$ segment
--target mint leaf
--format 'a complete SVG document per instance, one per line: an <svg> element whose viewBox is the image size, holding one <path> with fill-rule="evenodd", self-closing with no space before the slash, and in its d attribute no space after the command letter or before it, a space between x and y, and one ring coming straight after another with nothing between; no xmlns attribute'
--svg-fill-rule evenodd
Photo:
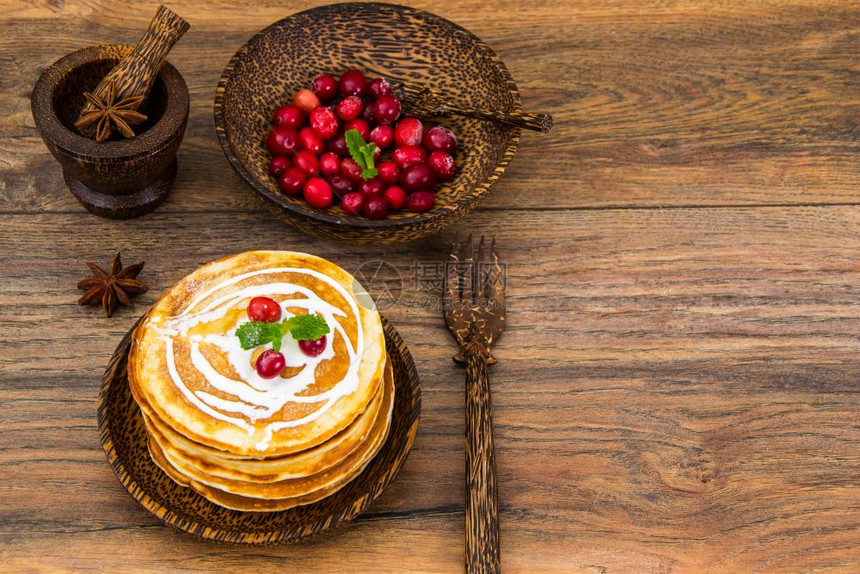
<svg viewBox="0 0 860 574"><path fill-rule="evenodd" d="M297 341L306 340L316 340L329 333L330 329L324 319L316 315L293 316L288 320L278 323L271 323L255 321L244 323L235 330L240 342L241 349L248 350L271 342L273 350L280 351L282 344L283 336L288 333Z"/></svg>
<svg viewBox="0 0 860 574"><path fill-rule="evenodd" d="M284 332L284 323L274 324L277 328L273 330L272 344L272 348L277 351L280 351Z"/></svg>
<svg viewBox="0 0 860 574"><path fill-rule="evenodd" d="M357 163L362 170L362 178L366 180L376 176L379 171L375 168L373 155L377 146L373 143L365 143L359 131L352 128L345 133L345 140L352 159Z"/></svg>
<svg viewBox="0 0 860 574"><path fill-rule="evenodd" d="M365 165L362 171L362 178L366 180L374 177L378 174L378 170L375 168L374 153L376 149L376 146L373 142L365 145L361 147L361 152L365 160Z"/></svg>
<svg viewBox="0 0 860 574"><path fill-rule="evenodd" d="M296 316L292 317L286 322L290 333L293 338L298 341L307 340L311 341L319 339L330 332L330 328L323 318L317 315L309 315Z"/></svg>
<svg viewBox="0 0 860 574"><path fill-rule="evenodd" d="M243 324L236 329L236 334L239 338L242 349L247 350L272 342L274 343L277 338L277 345L276 350L280 350L280 345L282 334L281 324L252 321Z"/></svg>
<svg viewBox="0 0 860 574"><path fill-rule="evenodd" d="M352 159L364 169L366 166L362 149L365 143L359 131L354 129L352 129L345 132L345 140Z"/></svg>

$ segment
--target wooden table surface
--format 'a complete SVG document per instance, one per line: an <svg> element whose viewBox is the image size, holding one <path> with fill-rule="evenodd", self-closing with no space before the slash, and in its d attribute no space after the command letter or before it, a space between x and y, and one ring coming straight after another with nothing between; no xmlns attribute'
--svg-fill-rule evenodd
<svg viewBox="0 0 860 574"><path fill-rule="evenodd" d="M6 0L0 15L0 557L0 570L398 571L456 572L462 568L464 507L464 371L450 361L456 347L430 297L439 293L432 271L456 233L495 234L508 267L508 327L497 348L499 362L492 370L501 515L502 564L507 572L860 572L860 3L841 1L593 3L583 1L413 2L471 29L498 52L517 80L526 108L552 113L557 126L549 136L525 134L518 154L492 195L460 224L426 241L389 247L359 246L308 238L267 214L232 170L215 139L212 109L215 86L231 54L254 32L312 2L170 2L193 26L169 57L187 80L193 102L176 185L165 205L144 218L125 222L98 219L76 204L34 126L27 98L42 69L68 52L98 42L134 42L156 9L153 2L55 0L27 3ZM174 282L207 260L249 249L294 249L317 253L355 272L363 263L385 259L405 282L399 303L384 311L411 347L422 379L423 411L418 441L400 477L371 509L351 525L298 546L254 548L205 543L165 527L127 495L107 464L97 435L96 404L103 369L117 343L143 310ZM110 320L75 303L87 260L106 265L119 249L127 262L147 260L141 277L152 289Z"/></svg>

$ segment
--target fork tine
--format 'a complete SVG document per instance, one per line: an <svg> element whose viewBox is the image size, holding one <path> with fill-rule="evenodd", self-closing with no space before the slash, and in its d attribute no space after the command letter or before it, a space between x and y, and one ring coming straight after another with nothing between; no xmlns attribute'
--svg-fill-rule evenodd
<svg viewBox="0 0 860 574"><path fill-rule="evenodd" d="M459 264L460 248L458 238L455 237L450 255L445 267L443 277L443 307L452 305L454 301L458 296L457 291L459 287L458 268Z"/></svg>
<svg viewBox="0 0 860 574"><path fill-rule="evenodd" d="M403 106L404 111L411 115L437 117L443 114L443 107L444 101L429 88L420 84L405 82L395 82L391 85L395 95L399 97Z"/></svg>
<svg viewBox="0 0 860 574"><path fill-rule="evenodd" d="M461 250L459 270L458 272L459 278L459 296L461 300L471 298L472 288L474 277L473 252L473 247L472 234L469 234L468 238ZM467 285L467 277L472 283Z"/></svg>
<svg viewBox="0 0 860 574"><path fill-rule="evenodd" d="M422 97L433 93L425 86L408 82L395 82L395 91L399 88L405 95L415 98Z"/></svg>
<svg viewBox="0 0 860 574"><path fill-rule="evenodd" d="M490 259L486 278L485 291L487 298L493 300L493 304L503 303L505 294L505 280L499 261L496 245L495 237L493 236L490 247Z"/></svg>
<svg viewBox="0 0 860 574"><path fill-rule="evenodd" d="M479 244L477 253L472 268L472 300L477 302L484 297L484 274L486 265L485 262L485 240L482 234Z"/></svg>
<svg viewBox="0 0 860 574"><path fill-rule="evenodd" d="M487 248L487 252L483 266L481 289L481 296L488 301L492 298L493 294L491 289L494 278L493 277L493 273L497 262L497 258L495 252L495 239L494 236L490 238L490 242Z"/></svg>

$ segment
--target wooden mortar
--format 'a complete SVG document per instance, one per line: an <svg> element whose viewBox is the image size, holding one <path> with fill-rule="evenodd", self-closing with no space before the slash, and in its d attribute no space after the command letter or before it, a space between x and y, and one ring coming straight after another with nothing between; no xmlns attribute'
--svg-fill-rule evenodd
<svg viewBox="0 0 860 574"><path fill-rule="evenodd" d="M66 183L73 194L88 210L102 217L121 219L136 217L153 210L164 200L176 176L177 169L176 154L187 124L189 105L188 89L180 73L167 62L163 63L153 82L150 95L139 109L149 117L136 127L137 135L132 138L99 142L81 135L73 126L84 104L83 91L93 91L106 74L136 49L128 45L103 45L82 49L66 56L47 68L36 83L31 98L31 108L36 126L48 148L61 165Z"/></svg>

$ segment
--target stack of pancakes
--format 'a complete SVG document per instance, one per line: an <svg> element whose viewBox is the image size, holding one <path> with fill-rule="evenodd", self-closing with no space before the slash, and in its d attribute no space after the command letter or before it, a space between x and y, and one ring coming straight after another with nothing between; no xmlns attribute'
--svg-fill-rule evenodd
<svg viewBox="0 0 860 574"><path fill-rule="evenodd" d="M149 438L149 451L155 463L176 482L189 487L218 505L245 511L281 510L320 500L344 487L367 466L387 438L394 399L394 381L386 356L381 320L365 291L349 273L325 259L295 252L259 251L232 256L201 267L172 287L155 305L134 333L128 366L129 384L142 413ZM281 348L288 366L274 379L262 379L254 369L255 358L272 344L242 350L235 330L248 320L247 309L250 298L267 296L281 304L284 318L314 312L329 325L326 348L319 357L307 357L287 334Z"/></svg>

